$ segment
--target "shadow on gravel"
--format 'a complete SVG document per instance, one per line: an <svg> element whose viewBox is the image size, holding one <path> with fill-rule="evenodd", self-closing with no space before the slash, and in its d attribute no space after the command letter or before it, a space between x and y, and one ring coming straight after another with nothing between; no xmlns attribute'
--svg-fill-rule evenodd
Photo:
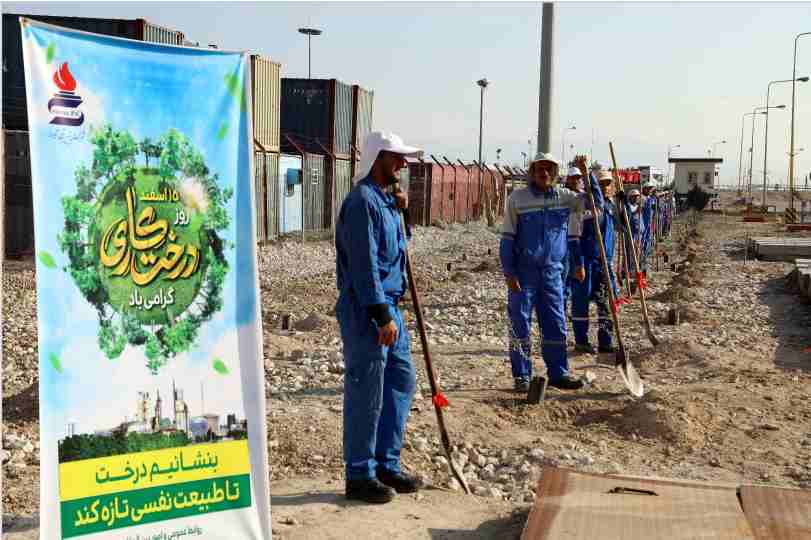
<svg viewBox="0 0 811 540"><path fill-rule="evenodd" d="M15 422L19 422L24 423L38 420L39 416L38 389L38 382L34 382L28 387L22 391L14 395L2 398L2 404L3 416L7 418L13 418Z"/></svg>
<svg viewBox="0 0 811 540"><path fill-rule="evenodd" d="M777 277L765 281L758 294L760 300L769 311L769 318L774 326L778 343L774 360L775 366L785 370L796 370L811 371L811 353L804 350L811 346L811 303L801 295L785 277Z"/></svg>
<svg viewBox="0 0 811 540"><path fill-rule="evenodd" d="M278 508L288 508L301 506L305 506L311 504L331 504L341 508L364 503L353 501L348 501L345 497L343 493L335 492L304 492L284 495L273 495L271 492L271 507L275 509Z"/></svg>
<svg viewBox="0 0 811 540"><path fill-rule="evenodd" d="M10 515L12 514L4 514L2 520L2 529L5 534L16 533L20 533L37 529L39 526L39 520L37 517Z"/></svg>
<svg viewBox="0 0 811 540"><path fill-rule="evenodd" d="M528 517L529 509L515 511L512 515L502 518L487 521L478 526L475 530L441 529L429 528L428 533L431 540L489 540L493 539L506 540L518 540L520 537Z"/></svg>

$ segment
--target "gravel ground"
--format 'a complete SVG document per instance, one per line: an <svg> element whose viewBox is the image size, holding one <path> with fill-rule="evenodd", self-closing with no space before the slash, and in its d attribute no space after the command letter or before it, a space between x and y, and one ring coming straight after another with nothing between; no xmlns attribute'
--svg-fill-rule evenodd
<svg viewBox="0 0 811 540"><path fill-rule="evenodd" d="M574 372L595 378L586 390L572 394L550 389L542 406L528 406L521 395L513 393L506 355L506 295L497 260L498 234L479 224L417 229L410 249L426 315L431 349L442 386L452 405L445 412L454 448L453 458L462 468L476 494L521 510L533 500L535 480L544 465L559 465L590 471L811 487L811 355L803 351L811 342L811 309L786 284L787 264L743 261L745 236L777 233L777 224L747 224L707 213L694 229L681 220L666 248L677 268L649 272L648 308L661 344L654 350L642 329L638 300L622 308L621 323L628 350L646 385L646 396L636 400L627 393L613 367L613 356L570 355ZM342 488L341 427L343 364L334 307L335 298L334 253L329 241L305 244L289 241L261 247L260 260L271 475L274 481L310 478L329 491ZM2 497L7 522L37 513L38 449L35 295L32 264L16 263L5 266L3 401L5 490ZM403 308L412 333L420 389L412 409L403 456L404 464L437 488L456 490L438 437L410 301L405 299ZM680 312L681 325L667 325L669 310ZM284 315L290 315L295 330L280 330Z"/></svg>

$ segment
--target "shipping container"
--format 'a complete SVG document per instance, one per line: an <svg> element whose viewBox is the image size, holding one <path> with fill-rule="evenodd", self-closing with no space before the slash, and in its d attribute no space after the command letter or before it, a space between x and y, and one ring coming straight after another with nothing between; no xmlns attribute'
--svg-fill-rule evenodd
<svg viewBox="0 0 811 540"><path fill-rule="evenodd" d="M265 158L266 173L265 180L265 206L264 213L267 236L267 240L277 240L279 236L280 206L280 192L277 180L279 167L279 153L266 153Z"/></svg>
<svg viewBox="0 0 811 540"><path fill-rule="evenodd" d="M83 31L137 40L176 45L181 45L184 40L183 33L157 26L143 19L126 20L17 14L3 14L2 45L3 72L2 79L2 121L4 129L21 130L28 130L21 32L19 17L25 17L50 24Z"/></svg>
<svg viewBox="0 0 811 540"><path fill-rule="evenodd" d="M332 211L327 214L326 221L327 224L331 229L337 219L342 204L344 199L351 189L352 185L351 168L351 163L347 160L336 160L328 159L327 164L328 182L327 180L326 194L330 201L334 193L334 207Z"/></svg>
<svg viewBox="0 0 811 540"><path fill-rule="evenodd" d="M298 152L294 145L288 142L285 135L289 135L307 152L317 154L329 153L340 159L350 159L350 151L352 140L352 87L335 79L310 79L282 78L281 83L281 148L286 152Z"/></svg>
<svg viewBox="0 0 811 540"><path fill-rule="evenodd" d="M300 156L281 154L279 161L278 183L280 196L279 226L280 234L286 234L296 231L301 231L303 226L302 219L302 160Z"/></svg>
<svg viewBox="0 0 811 540"><path fill-rule="evenodd" d="M459 223L467 223L470 221L469 208L469 190L470 177L468 169L460 165L455 165L454 167L456 174L455 205L455 221Z"/></svg>
<svg viewBox="0 0 811 540"><path fill-rule="evenodd" d="M408 166L409 170L409 188L408 192L409 204L409 215L414 225L430 225L428 217L430 194L430 186L428 169L430 165L423 162L409 162Z"/></svg>
<svg viewBox="0 0 811 540"><path fill-rule="evenodd" d="M33 253L34 247L34 232L33 209L29 141L28 131L5 131L4 188L4 200L5 208L3 213L4 225L4 242L5 256L16 257Z"/></svg>
<svg viewBox="0 0 811 540"><path fill-rule="evenodd" d="M353 177L355 173L355 164L354 159L358 157L367 134L373 130L374 93L357 85L353 85L352 90L353 94L352 117L352 130L351 153L353 157L352 170Z"/></svg>
<svg viewBox="0 0 811 540"><path fill-rule="evenodd" d="M254 196L254 207L256 226L256 242L261 243L267 241L267 235L264 205L265 193L265 185L267 174L264 152L259 151L254 153L254 187L255 191Z"/></svg>
<svg viewBox="0 0 811 540"><path fill-rule="evenodd" d="M278 152L280 147L280 120L281 64L257 55L251 55L251 62L253 113L253 125L254 137L268 152Z"/></svg>
<svg viewBox="0 0 811 540"><path fill-rule="evenodd" d="M476 221L480 219L482 215L481 198L481 176L479 168L474 164L468 165L469 172L468 195L469 213L470 221Z"/></svg>
<svg viewBox="0 0 811 540"><path fill-rule="evenodd" d="M326 221L327 208L331 199L326 193L327 177L327 160L325 156L312 153L305 153L303 161L303 176L302 180L303 190L303 202L305 231L321 231L329 228Z"/></svg>
<svg viewBox="0 0 811 540"><path fill-rule="evenodd" d="M454 204L457 180L456 177L456 169L452 165L444 164L443 166L444 172L441 193L441 218L444 223L453 223L455 220L455 204Z"/></svg>

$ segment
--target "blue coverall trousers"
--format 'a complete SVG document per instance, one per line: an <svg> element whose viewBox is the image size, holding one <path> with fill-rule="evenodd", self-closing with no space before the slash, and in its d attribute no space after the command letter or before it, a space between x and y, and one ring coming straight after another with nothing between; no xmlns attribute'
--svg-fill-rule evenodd
<svg viewBox="0 0 811 540"><path fill-rule="evenodd" d="M345 375L344 379L343 434L343 447L347 481L376 478L377 470L384 468L393 473L400 473L400 456L405 428L416 386L416 373L412 362L410 335L404 323L401 312L394 306L389 307L398 328L398 340L389 348L378 344L378 329L365 310L354 305L339 305L337 310L344 346Z"/></svg>
<svg viewBox="0 0 811 540"><path fill-rule="evenodd" d="M547 372L549 380L557 380L569 373L566 349L566 323L563 305L562 262L537 269L535 278L521 280L522 290L518 292L508 291L508 310L512 331L510 343L510 356L513 377L530 379L532 375L531 347L531 333L532 311L537 315L542 336L541 353L547 368Z"/></svg>
<svg viewBox="0 0 811 540"><path fill-rule="evenodd" d="M609 302L601 260L587 261L584 265L586 276L583 282L572 280L572 310L573 328L576 344L588 344L589 314L589 308L592 301L596 304L598 317L598 345L602 348L610 348L612 344L613 323L611 317ZM613 274L611 278L613 287Z"/></svg>

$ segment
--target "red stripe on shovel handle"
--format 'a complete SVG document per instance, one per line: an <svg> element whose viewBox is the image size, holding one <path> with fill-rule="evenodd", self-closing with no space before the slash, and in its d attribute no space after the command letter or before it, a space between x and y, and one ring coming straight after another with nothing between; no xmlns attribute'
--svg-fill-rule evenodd
<svg viewBox="0 0 811 540"><path fill-rule="evenodd" d="M432 401L435 406L441 409L447 407L449 404L449 402L442 392L440 392L433 396Z"/></svg>

